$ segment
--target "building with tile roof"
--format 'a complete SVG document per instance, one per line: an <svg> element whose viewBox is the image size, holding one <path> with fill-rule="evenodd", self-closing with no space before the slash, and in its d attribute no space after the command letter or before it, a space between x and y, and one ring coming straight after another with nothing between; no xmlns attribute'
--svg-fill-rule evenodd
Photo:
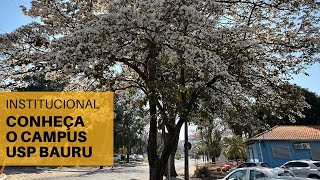
<svg viewBox="0 0 320 180"><path fill-rule="evenodd" d="M247 141L248 147L248 156L247 160L255 162L257 161L262 162L267 162L270 166L275 167L279 166L290 160L305 159L320 160L320 126L311 125L309 126L276 126L265 132L257 135Z"/></svg>

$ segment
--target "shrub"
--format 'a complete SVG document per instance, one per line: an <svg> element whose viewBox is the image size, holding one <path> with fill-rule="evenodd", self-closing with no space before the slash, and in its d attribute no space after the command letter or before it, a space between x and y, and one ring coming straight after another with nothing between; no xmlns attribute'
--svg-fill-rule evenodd
<svg viewBox="0 0 320 180"><path fill-rule="evenodd" d="M181 158L181 154L176 154L175 157L176 160L180 160Z"/></svg>
<svg viewBox="0 0 320 180"><path fill-rule="evenodd" d="M195 170L194 174L196 178L199 178L210 177L211 175L209 170L206 166L202 166L204 167L201 167Z"/></svg>

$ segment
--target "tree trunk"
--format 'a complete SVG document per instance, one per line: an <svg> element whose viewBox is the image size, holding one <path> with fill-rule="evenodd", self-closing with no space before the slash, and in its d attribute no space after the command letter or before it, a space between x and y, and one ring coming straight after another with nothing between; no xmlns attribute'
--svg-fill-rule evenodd
<svg viewBox="0 0 320 180"><path fill-rule="evenodd" d="M129 163L129 153L127 151L126 159L126 163Z"/></svg>
<svg viewBox="0 0 320 180"><path fill-rule="evenodd" d="M161 165L159 163L159 158L157 154L157 130L158 132L157 125L157 115L156 102L157 104L156 95L153 86L150 87L150 88L149 103L150 122L150 126L148 143L148 147L147 152L148 150L149 170L149 179L152 180L158 180L162 179L162 175L160 171L159 170Z"/></svg>
<svg viewBox="0 0 320 180"><path fill-rule="evenodd" d="M171 137L169 138L165 138L167 139L164 143L163 149L161 154L161 158L160 159L156 153L156 148L153 152L157 155L154 157L149 155L152 153L152 152L150 148L152 146L148 146L149 163L150 173L150 180L162 180L166 169L170 154L171 154L174 149L176 151L179 138L179 135L181 127L183 123L178 123L176 127L175 126L174 131L170 132L167 137ZM150 136L148 144L152 144L152 142L150 142ZM174 173L171 174L174 175Z"/></svg>
<svg viewBox="0 0 320 180"><path fill-rule="evenodd" d="M170 132L172 133L166 133L166 136L165 141L172 141L173 139L173 144L171 154L170 152L169 160L168 160L170 163L170 175L171 177L175 177L178 176L178 175L175 168L175 155L176 153L179 140L179 137L174 139L174 132ZM165 175L167 178L168 171L167 173L168 168L166 168L165 171Z"/></svg>
<svg viewBox="0 0 320 180"><path fill-rule="evenodd" d="M179 138L180 129L184 121L180 119L176 126L172 135L173 139L164 143L163 150L161 154L161 158L160 159L157 153L157 131L158 133L157 122L157 94L155 85L156 75L157 71L156 58L159 52L157 48L156 43L150 41L149 45L150 49L148 56L148 61L146 62L147 66L147 76L146 81L148 88L149 111L150 119L149 135L148 144L148 149L149 171L150 169L149 176L149 180L162 180L165 170L167 166L168 159L173 148L175 140Z"/></svg>
<svg viewBox="0 0 320 180"><path fill-rule="evenodd" d="M175 177L179 176L178 175L175 168L175 156L177 148L177 145L174 145L173 148L173 150L170 155L169 162L170 160L170 166L171 164L170 169L170 176Z"/></svg>
<svg viewBox="0 0 320 180"><path fill-rule="evenodd" d="M130 143L128 140L127 145L127 158L126 162L129 163L130 159L129 158L131 153L130 150Z"/></svg>
<svg viewBox="0 0 320 180"><path fill-rule="evenodd" d="M130 144L130 137L131 136L127 135L126 142L126 155L127 159L126 157L126 163L129 163L130 162L129 158L130 154L130 148L129 150L130 146L129 148Z"/></svg>

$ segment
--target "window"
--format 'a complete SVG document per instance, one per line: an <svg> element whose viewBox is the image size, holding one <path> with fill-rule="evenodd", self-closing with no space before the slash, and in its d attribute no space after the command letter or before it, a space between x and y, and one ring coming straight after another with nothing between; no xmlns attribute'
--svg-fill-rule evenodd
<svg viewBox="0 0 320 180"><path fill-rule="evenodd" d="M227 179L228 180L245 180L246 178L246 176L247 170L240 170L238 171L237 171L230 175Z"/></svg>
<svg viewBox="0 0 320 180"><path fill-rule="evenodd" d="M313 163L316 167L320 167L320 163Z"/></svg>
<svg viewBox="0 0 320 180"><path fill-rule="evenodd" d="M313 146L310 150L311 156L313 161L314 160L320 160L320 148L313 148Z"/></svg>
<svg viewBox="0 0 320 180"><path fill-rule="evenodd" d="M293 164L293 162L290 162L286 164L285 163L284 168L288 168L293 167L294 162Z"/></svg>
<svg viewBox="0 0 320 180"><path fill-rule="evenodd" d="M308 167L310 166L306 163L302 162L296 162L294 167Z"/></svg>
<svg viewBox="0 0 320 180"><path fill-rule="evenodd" d="M256 164L258 163L252 163L246 162L248 163L242 163L242 164L238 166L238 168L249 167L261 166L262 167L268 167L270 166L266 163L264 163L258 164L260 163Z"/></svg>
<svg viewBox="0 0 320 180"><path fill-rule="evenodd" d="M288 163L284 165L286 167L284 168L297 167L308 167L310 166L306 163L302 162L292 162Z"/></svg>
<svg viewBox="0 0 320 180"><path fill-rule="evenodd" d="M289 159L291 159L290 151L289 150L289 146L273 146L271 147L272 149L272 154L274 158Z"/></svg>
<svg viewBox="0 0 320 180"><path fill-rule="evenodd" d="M261 172L253 170L250 170L250 180L252 180L260 178L268 177L268 176Z"/></svg>
<svg viewBox="0 0 320 180"><path fill-rule="evenodd" d="M257 165L254 163L243 163L239 166L239 168L248 167L252 167Z"/></svg>

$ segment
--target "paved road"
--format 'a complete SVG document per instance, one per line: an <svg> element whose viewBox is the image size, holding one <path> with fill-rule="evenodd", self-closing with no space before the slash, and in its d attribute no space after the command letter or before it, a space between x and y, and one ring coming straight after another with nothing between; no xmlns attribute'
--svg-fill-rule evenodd
<svg viewBox="0 0 320 180"><path fill-rule="evenodd" d="M99 169L92 171L91 171L84 173L77 174L65 177L53 178L49 178L47 179L62 180L68 180L84 179L88 180L92 179L92 180L96 179L113 180L117 179L136 180L140 179L138 180L148 179L148 166L146 165L138 165L140 166L128 167L121 167L109 168L105 168L101 170Z"/></svg>
<svg viewBox="0 0 320 180"><path fill-rule="evenodd" d="M24 179L22 180L33 179L61 180L80 180L84 179L93 180L97 179L112 180L116 179L129 180L145 180L149 178L149 168L147 163L142 164L138 163L136 164L128 164L124 166L120 166L112 168L110 167L105 167L101 170L99 167L64 167L61 169L56 168L54 169L41 170L41 169L30 168L22 169L18 171L14 168L10 174L10 169L8 169L7 173L7 180L17 180ZM182 179L184 172L184 159L180 160L176 160L176 169L179 175L178 179ZM192 174L194 170L194 161L190 160L190 174Z"/></svg>
<svg viewBox="0 0 320 180"><path fill-rule="evenodd" d="M106 168L97 170L90 172L77 175L67 176L69 177L54 178L50 178L50 180L54 180L52 179L59 180L75 180L80 179L93 180L97 179L112 180L118 179L121 180L144 180L149 179L149 168L148 164L141 164L143 165L139 165L130 167L124 167ZM176 163L176 169L179 175L183 175L184 165L184 161L182 160L177 160Z"/></svg>

